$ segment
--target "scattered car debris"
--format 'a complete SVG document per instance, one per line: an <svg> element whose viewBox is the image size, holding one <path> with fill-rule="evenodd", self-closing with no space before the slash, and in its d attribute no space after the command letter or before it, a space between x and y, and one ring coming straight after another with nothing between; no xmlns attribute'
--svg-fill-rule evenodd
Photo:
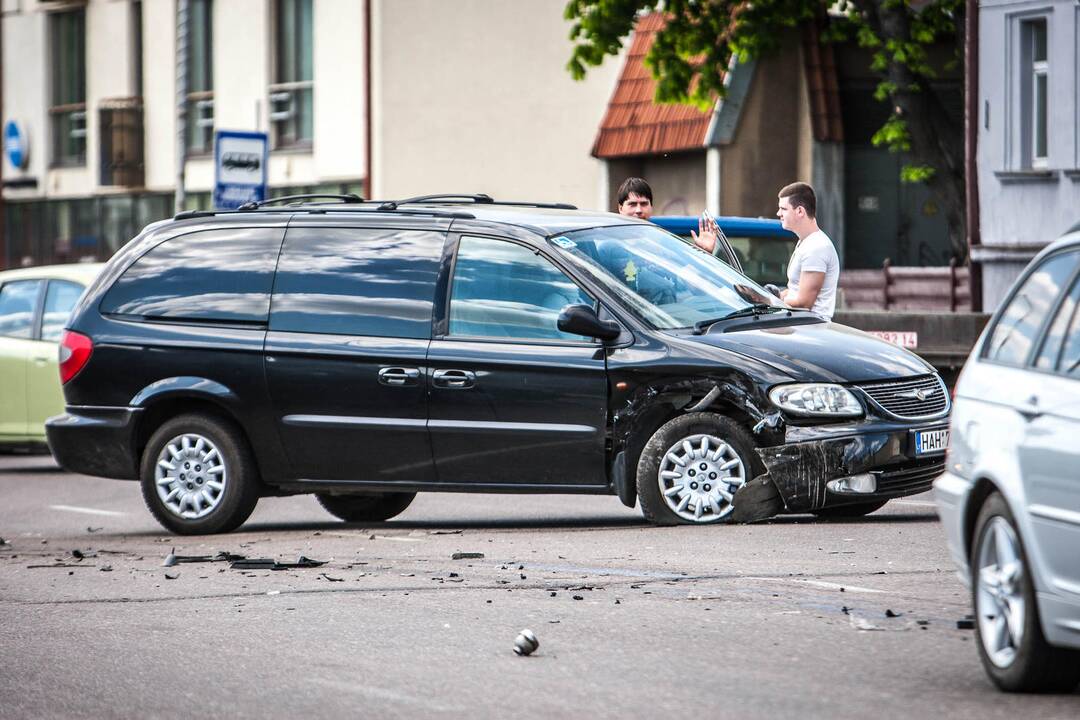
<svg viewBox="0 0 1080 720"><path fill-rule="evenodd" d="M344 578L333 577L325 573L320 573L320 576L328 581L333 582L344 582Z"/></svg>
<svg viewBox="0 0 1080 720"><path fill-rule="evenodd" d="M289 569L299 569L320 567L328 561L317 561L300 555L294 563L279 562L271 558L241 558L231 561L230 569L245 570L272 570L277 571Z"/></svg>
<svg viewBox="0 0 1080 720"><path fill-rule="evenodd" d="M894 618L901 617L902 613L897 613L889 609L885 609L885 616L888 618Z"/></svg>
<svg viewBox="0 0 1080 720"><path fill-rule="evenodd" d="M100 567L99 566L99 571L104 572L111 572L113 569L111 565L104 565Z"/></svg>
<svg viewBox="0 0 1080 720"><path fill-rule="evenodd" d="M460 529L439 529L435 530L431 530L428 534L433 535L449 535L462 534L463 531Z"/></svg>
<svg viewBox="0 0 1080 720"><path fill-rule="evenodd" d="M523 629L518 635L515 640L514 651L518 656L527 656L535 652L539 645L539 643L534 633L528 629Z"/></svg>
<svg viewBox="0 0 1080 720"><path fill-rule="evenodd" d="M968 615L964 618L956 621L956 628L959 630L973 630L975 626L973 617L970 615Z"/></svg>
<svg viewBox="0 0 1080 720"><path fill-rule="evenodd" d="M27 569L61 568L76 568L95 567L91 564L69 563L58 562L51 564L44 564L26 565Z"/></svg>
<svg viewBox="0 0 1080 720"><path fill-rule="evenodd" d="M97 532L103 529L103 527L92 527L88 526L86 529L87 532L92 534Z"/></svg>
<svg viewBox="0 0 1080 720"><path fill-rule="evenodd" d="M9 546L9 543L2 537L0 537L0 547L7 546Z"/></svg>
<svg viewBox="0 0 1080 720"><path fill-rule="evenodd" d="M482 559L485 557L483 552L454 552L450 558L454 560L469 559Z"/></svg>
<svg viewBox="0 0 1080 720"><path fill-rule="evenodd" d="M92 558L97 556L97 553L93 551L89 551L85 552L78 549L71 550L71 555L75 558L80 561L87 558Z"/></svg>
<svg viewBox="0 0 1080 720"><path fill-rule="evenodd" d="M165 579L170 580L174 580L178 578L179 577L179 573L174 574L164 573L164 575Z"/></svg>
<svg viewBox="0 0 1080 720"><path fill-rule="evenodd" d="M573 594L572 599L576 601L580 601L584 599L583 596L579 595L574 595Z"/></svg>
<svg viewBox="0 0 1080 720"><path fill-rule="evenodd" d="M861 631L884 631L882 627L875 625L866 619L858 616L852 613L849 613L850 624L854 628Z"/></svg>
<svg viewBox="0 0 1080 720"><path fill-rule="evenodd" d="M234 562L245 559L245 556L224 551L220 551L215 556L203 555L177 555L172 550L166 557L161 565L164 567L171 567L177 564L184 563L227 562Z"/></svg>

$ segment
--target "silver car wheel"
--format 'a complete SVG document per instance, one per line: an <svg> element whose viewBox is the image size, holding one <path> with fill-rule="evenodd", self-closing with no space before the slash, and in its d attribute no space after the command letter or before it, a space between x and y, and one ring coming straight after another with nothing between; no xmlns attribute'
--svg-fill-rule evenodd
<svg viewBox="0 0 1080 720"><path fill-rule="evenodd" d="M722 520L733 511L733 495L747 480L745 467L741 458L729 444L712 435L699 434L684 438L669 448L663 456L657 478L661 494L668 507L681 518L696 523L708 523Z"/></svg>
<svg viewBox="0 0 1080 720"><path fill-rule="evenodd" d="M975 607L983 647L990 661L999 668L1007 668L1013 663L1024 640L1024 629L1026 617L1026 605L1023 592L1024 568L1018 538L1010 523L999 515L991 520L981 538L977 553Z"/></svg>
<svg viewBox="0 0 1080 720"><path fill-rule="evenodd" d="M221 502L227 483L227 471L217 447L206 437L193 433L186 433L171 439L162 449L157 459L155 475L157 493L164 506L176 516L186 519L199 519L214 511Z"/></svg>

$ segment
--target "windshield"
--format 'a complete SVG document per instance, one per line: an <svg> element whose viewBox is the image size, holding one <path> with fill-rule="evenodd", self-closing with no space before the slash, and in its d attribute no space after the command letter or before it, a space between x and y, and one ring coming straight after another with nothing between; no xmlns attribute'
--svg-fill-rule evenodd
<svg viewBox="0 0 1080 720"><path fill-rule="evenodd" d="M612 294L626 309L657 329L686 328L758 305L787 307L763 288L725 263L656 226L637 224L575 231L548 239L551 245Z"/></svg>

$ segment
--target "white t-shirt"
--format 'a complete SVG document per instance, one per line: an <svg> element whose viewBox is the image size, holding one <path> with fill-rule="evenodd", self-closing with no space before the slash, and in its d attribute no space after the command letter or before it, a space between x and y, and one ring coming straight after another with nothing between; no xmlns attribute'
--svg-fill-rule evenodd
<svg viewBox="0 0 1080 720"><path fill-rule="evenodd" d="M818 230L805 237L797 245L788 264L788 292L798 293L800 275L804 271L825 273L825 279L811 310L830 321L835 310L836 290L839 278L840 266L838 256L831 240L823 231Z"/></svg>

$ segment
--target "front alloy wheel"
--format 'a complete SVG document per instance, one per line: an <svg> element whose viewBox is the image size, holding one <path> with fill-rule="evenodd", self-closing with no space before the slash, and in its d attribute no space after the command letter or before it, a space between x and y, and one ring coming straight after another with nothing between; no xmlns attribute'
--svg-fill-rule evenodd
<svg viewBox="0 0 1080 720"><path fill-rule="evenodd" d="M681 519L696 523L720 521L733 511L733 495L747 480L746 468L742 460L730 445L718 437L707 434L697 434L682 439L667 449L663 457L657 478L661 494L668 508Z"/></svg>
<svg viewBox="0 0 1080 720"><path fill-rule="evenodd" d="M644 516L651 522L662 525L723 523L732 521L735 492L764 470L755 452L753 441L746 429L730 417L710 412L694 412L676 417L657 429L643 449L638 462L636 479L639 498Z"/></svg>
<svg viewBox="0 0 1080 720"><path fill-rule="evenodd" d="M988 660L998 668L1007 668L1014 662L1018 649L1023 645L1026 616L1026 604L1022 589L1025 571L1016 534L1004 517L997 516L991 519L981 539L977 552L975 600L981 640Z"/></svg>
<svg viewBox="0 0 1080 720"><path fill-rule="evenodd" d="M996 492L989 495L980 509L976 523L970 564L972 593L979 653L985 669L995 684L1003 690L1024 692L1069 691L1080 682L1080 652L1050 645L1043 634L1031 567L1027 560L1023 539L1013 516L1002 495Z"/></svg>

